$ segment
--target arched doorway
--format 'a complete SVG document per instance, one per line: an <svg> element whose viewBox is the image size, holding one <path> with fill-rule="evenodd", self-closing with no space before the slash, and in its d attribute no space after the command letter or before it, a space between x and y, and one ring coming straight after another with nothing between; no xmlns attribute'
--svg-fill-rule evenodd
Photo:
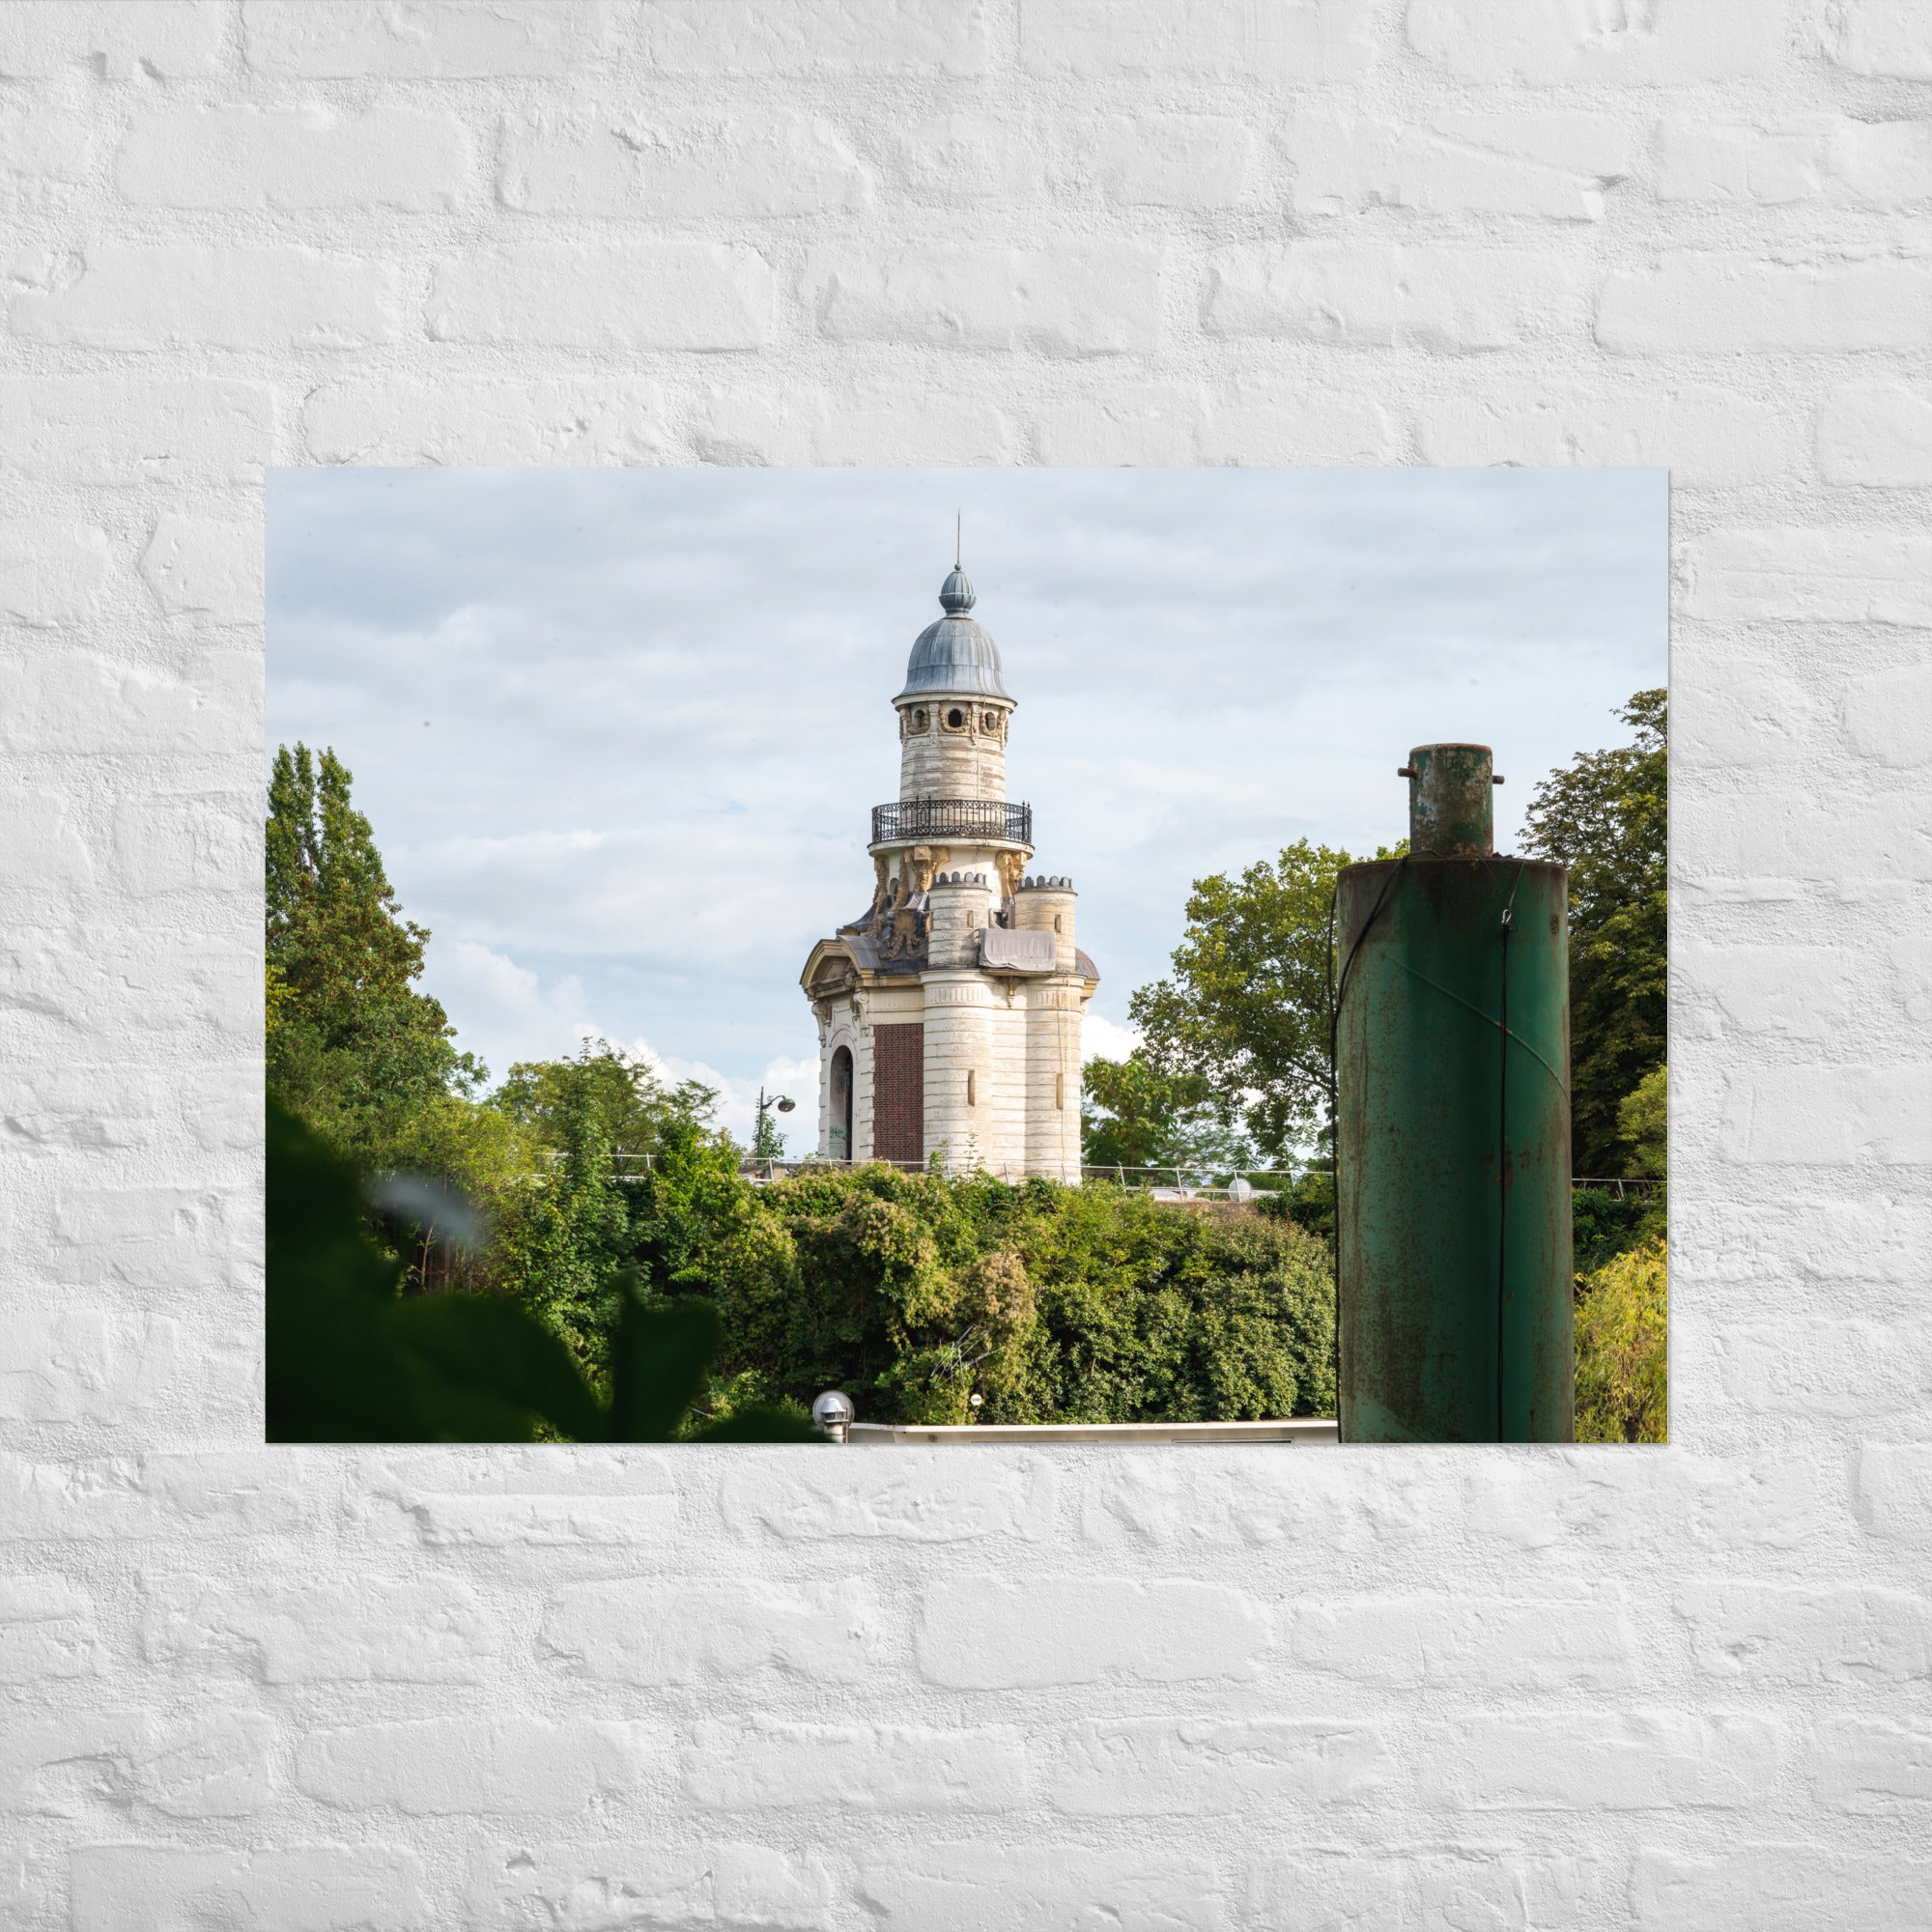
<svg viewBox="0 0 1932 1932"><path fill-rule="evenodd" d="M830 1071L830 1104L829 1153L834 1160L849 1160L852 1156L853 1095L853 1059L849 1047L839 1045L833 1053Z"/></svg>

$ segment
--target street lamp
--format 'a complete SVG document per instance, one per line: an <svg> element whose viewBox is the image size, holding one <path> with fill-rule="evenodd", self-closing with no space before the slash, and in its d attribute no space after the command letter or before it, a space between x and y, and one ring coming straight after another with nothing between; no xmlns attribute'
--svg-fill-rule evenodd
<svg viewBox="0 0 1932 1932"><path fill-rule="evenodd" d="M777 1141L775 1129L771 1127L768 1117L773 1107L781 1114L794 1111L797 1103L792 1098L781 1094L767 1095L761 1086L756 1103L756 1122L753 1147L754 1158L773 1159L783 1144Z"/></svg>
<svg viewBox="0 0 1932 1932"><path fill-rule="evenodd" d="M848 1440L848 1432L855 1416L855 1406L850 1398L839 1390L826 1390L816 1398L811 1407L812 1420L835 1442L843 1443Z"/></svg>

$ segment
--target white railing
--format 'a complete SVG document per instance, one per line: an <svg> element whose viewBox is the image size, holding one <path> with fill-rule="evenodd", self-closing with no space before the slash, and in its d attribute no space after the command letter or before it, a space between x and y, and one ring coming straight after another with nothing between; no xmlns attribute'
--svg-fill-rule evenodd
<svg viewBox="0 0 1932 1932"><path fill-rule="evenodd" d="M1310 1417L1274 1420L1121 1424L987 1424L942 1426L853 1422L846 1427L845 1441L862 1446L939 1445L982 1446L1105 1444L1117 1446L1271 1444L1281 1446L1334 1446L1340 1438L1336 1418Z"/></svg>

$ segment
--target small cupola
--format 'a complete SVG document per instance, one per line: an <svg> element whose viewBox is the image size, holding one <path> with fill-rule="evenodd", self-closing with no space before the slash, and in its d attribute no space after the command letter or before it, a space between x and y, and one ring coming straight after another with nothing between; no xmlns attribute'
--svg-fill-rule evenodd
<svg viewBox="0 0 1932 1932"><path fill-rule="evenodd" d="M956 564L940 586L939 601L945 614L921 633L911 652L905 685L895 703L924 694L985 697L1013 702L1005 686L999 648L988 632L969 614L977 602L974 588L962 568Z"/></svg>

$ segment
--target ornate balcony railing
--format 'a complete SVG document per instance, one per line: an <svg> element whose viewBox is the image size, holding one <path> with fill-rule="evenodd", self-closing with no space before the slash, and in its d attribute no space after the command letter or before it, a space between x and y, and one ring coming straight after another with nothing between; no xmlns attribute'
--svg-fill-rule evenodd
<svg viewBox="0 0 1932 1932"><path fill-rule="evenodd" d="M905 799L871 809L871 842L911 839L983 838L1031 845L1031 806L1000 800L942 799Z"/></svg>

